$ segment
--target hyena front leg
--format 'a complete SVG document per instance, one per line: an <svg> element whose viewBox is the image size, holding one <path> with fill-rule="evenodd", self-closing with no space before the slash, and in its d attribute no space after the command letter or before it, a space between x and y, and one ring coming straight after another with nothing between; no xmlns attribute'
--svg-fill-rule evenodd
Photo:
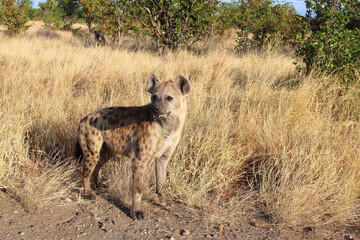
<svg viewBox="0 0 360 240"><path fill-rule="evenodd" d="M140 159L134 158L132 160L132 202L131 217L136 220L136 219L140 220L144 219L144 214L142 210L141 201L143 190L143 181L145 162L147 161L140 161Z"/></svg>
<svg viewBox="0 0 360 240"><path fill-rule="evenodd" d="M159 200L161 204L165 204L164 191L164 184L166 179L168 163L175 149L177 144L174 144L174 145L168 148L162 156L156 159L156 193L158 194Z"/></svg>

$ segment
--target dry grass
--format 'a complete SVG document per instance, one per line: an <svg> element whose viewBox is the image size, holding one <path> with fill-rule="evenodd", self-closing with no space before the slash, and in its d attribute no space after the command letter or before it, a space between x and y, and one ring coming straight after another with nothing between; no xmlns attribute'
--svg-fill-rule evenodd
<svg viewBox="0 0 360 240"><path fill-rule="evenodd" d="M149 96L145 90L145 79L154 72L162 79L170 79L181 73L190 79L192 91L189 97L189 110L183 137L172 159L169 169L167 192L170 198L180 201L191 207L200 208L207 219L233 221L249 213L264 214L269 217L273 223L290 225L358 224L360 185L360 158L359 89L355 88L340 96L341 86L336 85L332 79L313 76L298 78L289 55L272 51L260 54L250 54L238 56L228 50L232 41L228 40L218 45L207 46L199 44L197 54L183 50L160 58L152 51L131 51L127 46L120 49L87 47L83 38L75 38L69 33L54 33L38 29L15 38L0 35L0 58L1 119L0 134L0 185L6 185L11 193L30 210L50 204L56 204L60 198L72 195L79 178L72 155L78 121L85 115L99 108L117 105L140 105L149 102ZM109 163L103 172L109 187L110 197L127 203L129 174L127 162ZM149 190L145 195L145 199L153 199L153 193ZM288 82L298 82L295 87L289 87ZM153 171L149 171L148 178L153 179ZM148 184L153 187L152 179Z"/></svg>

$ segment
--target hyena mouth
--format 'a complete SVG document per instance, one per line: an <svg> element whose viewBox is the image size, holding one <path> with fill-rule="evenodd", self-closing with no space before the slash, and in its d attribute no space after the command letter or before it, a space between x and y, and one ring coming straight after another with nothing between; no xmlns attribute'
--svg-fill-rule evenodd
<svg viewBox="0 0 360 240"><path fill-rule="evenodd" d="M162 119L166 119L171 113L172 112L167 112L167 113L156 115L154 115L155 118Z"/></svg>

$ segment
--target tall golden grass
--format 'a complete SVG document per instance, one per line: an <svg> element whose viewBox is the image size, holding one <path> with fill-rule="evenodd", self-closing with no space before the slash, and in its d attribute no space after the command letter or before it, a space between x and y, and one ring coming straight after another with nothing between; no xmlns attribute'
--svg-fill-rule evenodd
<svg viewBox="0 0 360 240"><path fill-rule="evenodd" d="M1 91L0 160L0 185L7 187L9 194L31 211L46 205L58 204L63 197L75 195L74 189L80 188L80 177L73 154L78 121L86 114L103 107L141 105L149 102L149 95L145 90L145 80L152 72L164 80L172 79L182 73L190 79L192 89L188 99L188 115L182 139L171 161L168 172L167 190L168 198L179 201L190 207L200 208L207 219L233 221L248 214L265 215L274 223L292 226L301 225L358 224L360 188L360 125L359 121L360 105L359 89L353 88L346 91L330 77L304 76L297 75L291 54L272 50L264 53L238 55L232 51L234 41L229 39L193 46L200 51L180 51L161 57L149 50L133 51L126 47L118 48L106 47L96 48L84 43L84 38L77 38L66 32L48 32L38 28L18 37L10 38L3 34L0 37L0 87ZM126 160L108 164L103 172L111 198L127 202L129 174ZM153 187L153 172L149 171L149 187ZM154 197L150 192L145 194L145 199Z"/></svg>

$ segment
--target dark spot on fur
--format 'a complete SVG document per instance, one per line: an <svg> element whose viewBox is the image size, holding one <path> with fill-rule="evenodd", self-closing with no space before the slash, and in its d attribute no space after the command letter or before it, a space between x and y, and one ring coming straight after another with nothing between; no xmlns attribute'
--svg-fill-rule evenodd
<svg viewBox="0 0 360 240"><path fill-rule="evenodd" d="M91 122L92 125L96 125L98 121L98 118L93 118L93 120Z"/></svg>
<svg viewBox="0 0 360 240"><path fill-rule="evenodd" d="M91 155L94 155L94 152L92 151L90 151Z"/></svg>

